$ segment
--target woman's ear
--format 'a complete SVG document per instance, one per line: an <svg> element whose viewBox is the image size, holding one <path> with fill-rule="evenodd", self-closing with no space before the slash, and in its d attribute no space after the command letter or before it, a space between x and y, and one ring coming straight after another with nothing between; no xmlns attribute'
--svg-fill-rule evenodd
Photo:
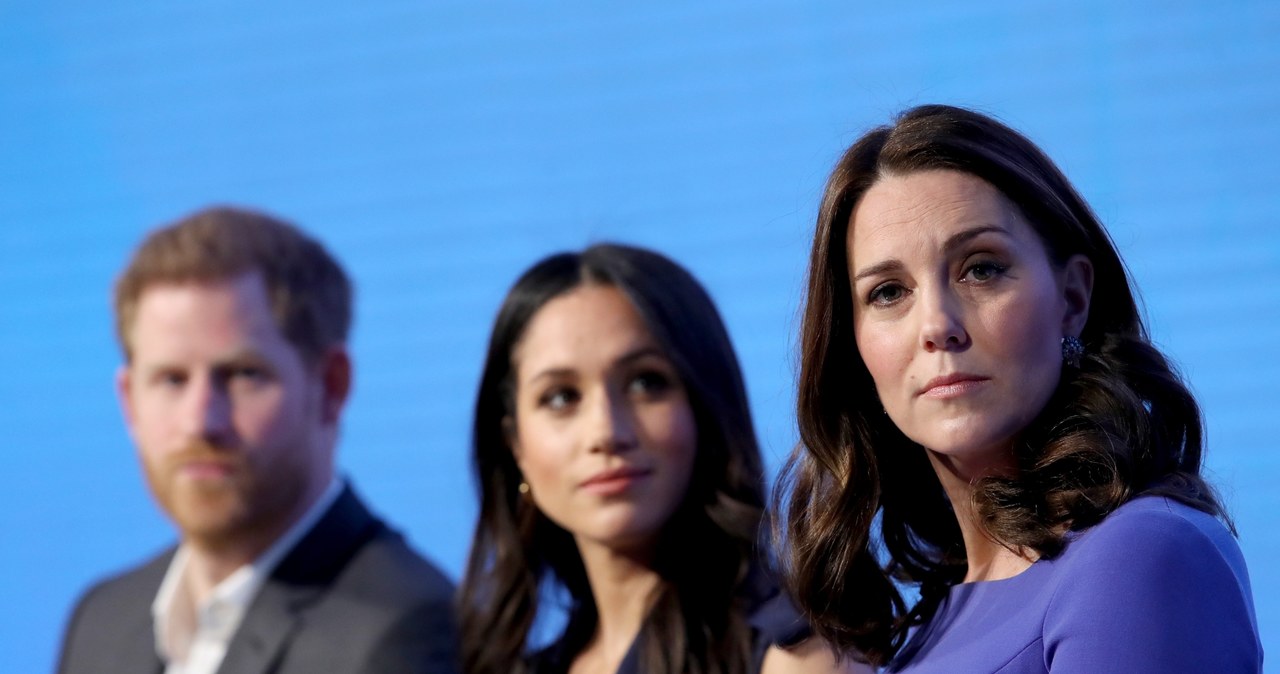
<svg viewBox="0 0 1280 674"><path fill-rule="evenodd" d="M1083 331L1088 319L1094 280L1094 272L1091 260L1083 254L1076 254L1067 260L1062 270L1062 290L1065 309L1061 333L1065 336L1078 337Z"/></svg>
<svg viewBox="0 0 1280 674"><path fill-rule="evenodd" d="M514 458L519 465L521 456L515 420L513 416L509 414L503 417L501 423L502 430L505 442L511 450Z"/></svg>

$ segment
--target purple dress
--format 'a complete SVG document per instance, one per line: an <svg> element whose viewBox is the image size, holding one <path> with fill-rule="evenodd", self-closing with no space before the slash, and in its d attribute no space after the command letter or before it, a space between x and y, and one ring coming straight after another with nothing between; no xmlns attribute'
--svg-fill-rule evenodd
<svg viewBox="0 0 1280 674"><path fill-rule="evenodd" d="M1262 671L1262 652L1245 562L1234 538L1220 520L1165 497L1140 497L1118 508L1098 525L1073 535L1057 559L1039 561L1010 579L961 584L951 588L932 620L915 632L886 671L908 673L1087 673L1166 674L1184 672L1242 673Z"/></svg>

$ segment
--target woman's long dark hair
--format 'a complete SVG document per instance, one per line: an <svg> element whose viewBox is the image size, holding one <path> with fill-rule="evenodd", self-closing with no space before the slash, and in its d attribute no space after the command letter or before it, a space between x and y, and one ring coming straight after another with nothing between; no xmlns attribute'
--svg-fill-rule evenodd
<svg viewBox="0 0 1280 674"><path fill-rule="evenodd" d="M800 443L783 472L775 495L784 541L783 565L788 585L819 634L840 648L858 648L876 663L883 663L901 646L907 628L930 618L947 589L966 575L965 549L952 507L922 449L905 437L882 411L868 371L856 347L846 242L851 217L862 195L883 176L949 169L982 178L1014 203L1038 234L1055 266L1080 253L1092 262L1095 278L1088 319L1080 337L1087 350L1079 368L1066 368L1052 400L1016 443L1017 474L1011 478L986 477L976 485L973 500L985 530L1001 544L1051 558L1062 551L1067 531L1089 527L1138 494L1163 494L1229 521L1209 485L1201 478L1202 426L1198 405L1172 366L1149 340L1124 266L1102 224L1058 168L1030 140L992 118L965 109L930 104L905 111L893 124L864 134L839 160L827 184L818 215L809 268L806 304L802 321L798 414ZM890 577L919 584L921 599L908 609ZM877 559L888 553L887 568Z"/></svg>
<svg viewBox="0 0 1280 674"><path fill-rule="evenodd" d="M688 493L661 533L656 562L662 583L639 635L641 670L658 673L733 673L746 671L751 636L743 612L752 600L764 499L763 470L741 373L727 332L709 295L685 269L656 252L620 245L600 244L579 253L562 253L546 258L527 271L511 289L496 317L476 403L473 443L473 468L480 495L480 514L459 601L464 669L468 674L505 674L526 671L530 630L540 612L539 597L546 581L557 583L571 596L568 639L589 637L596 625L596 608L574 539L517 492L522 477L503 432L503 419L515 413L512 354L534 315L549 301L588 283L615 287L627 296L675 367L687 392L697 425L697 452ZM586 644L566 644L572 653Z"/></svg>

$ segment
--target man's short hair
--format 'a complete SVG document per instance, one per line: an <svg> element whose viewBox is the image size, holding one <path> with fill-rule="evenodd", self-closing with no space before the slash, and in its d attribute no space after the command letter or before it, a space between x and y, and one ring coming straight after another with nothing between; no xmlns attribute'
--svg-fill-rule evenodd
<svg viewBox="0 0 1280 674"><path fill-rule="evenodd" d="M293 225L263 213L229 207L209 207L151 233L138 248L116 284L114 298L117 335L127 359L133 359L130 331L135 321L141 294L152 285L227 280L245 273L258 272L264 280L275 321L282 333L300 352L305 362L312 363L330 347L346 342L352 318L352 286L344 270L322 245Z"/></svg>

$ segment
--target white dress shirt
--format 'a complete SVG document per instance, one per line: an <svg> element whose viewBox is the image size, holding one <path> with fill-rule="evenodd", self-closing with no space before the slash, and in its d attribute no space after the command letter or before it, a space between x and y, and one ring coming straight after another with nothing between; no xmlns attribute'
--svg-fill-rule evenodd
<svg viewBox="0 0 1280 674"><path fill-rule="evenodd" d="M317 522L341 494L342 483L336 477L311 507L291 527L254 561L239 568L214 587L209 597L197 606L190 588L189 567L190 549L184 543L176 551L152 605L152 613L157 653L166 664L165 674L215 674L225 655L229 644L254 598L284 556Z"/></svg>

